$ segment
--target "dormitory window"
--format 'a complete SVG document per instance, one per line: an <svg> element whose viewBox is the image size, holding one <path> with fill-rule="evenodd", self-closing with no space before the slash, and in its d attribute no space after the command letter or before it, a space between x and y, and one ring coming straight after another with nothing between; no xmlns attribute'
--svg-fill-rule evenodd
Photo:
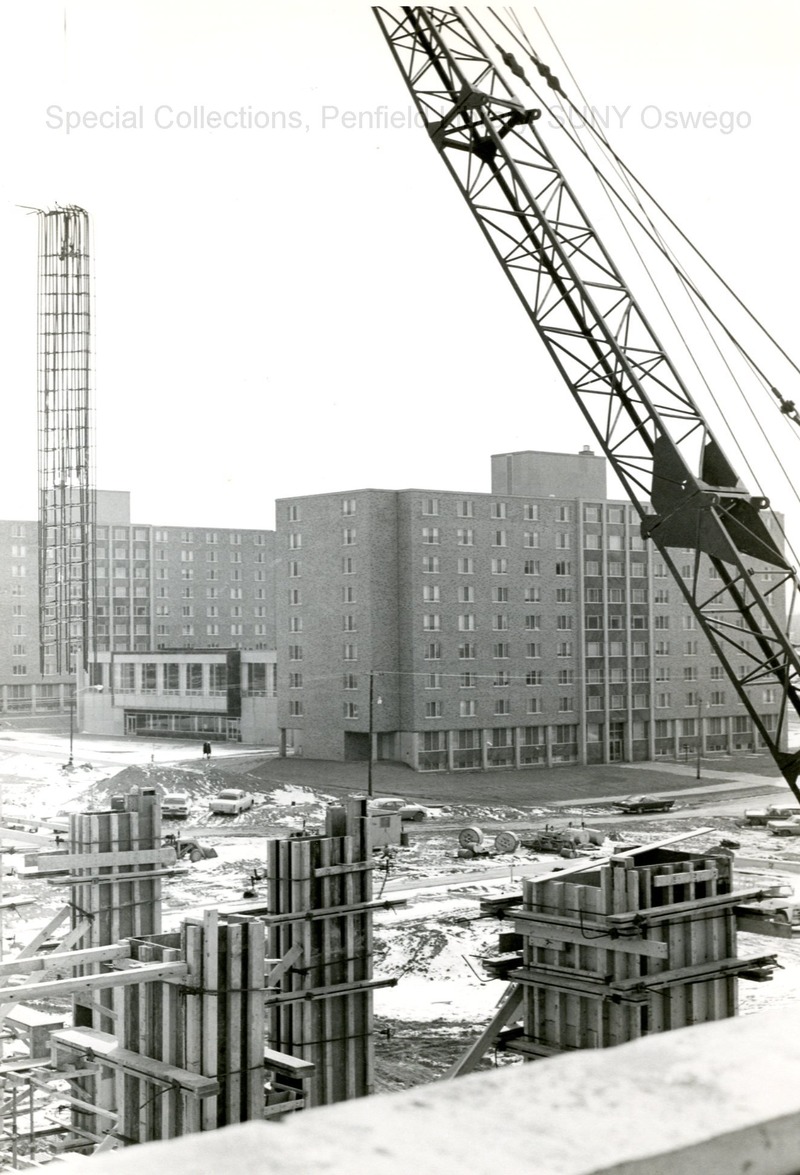
<svg viewBox="0 0 800 1175"><path fill-rule="evenodd" d="M526 645L525 657L529 659L536 659L541 657L541 644L534 642L528 642Z"/></svg>
<svg viewBox="0 0 800 1175"><path fill-rule="evenodd" d="M457 531L457 545L473 545L474 539L474 531L470 528L459 528Z"/></svg>
<svg viewBox="0 0 800 1175"><path fill-rule="evenodd" d="M525 684L528 686L541 686L543 683L543 670L528 670L525 676Z"/></svg>
<svg viewBox="0 0 800 1175"><path fill-rule="evenodd" d="M355 588L351 585L345 585L342 589L342 599L343 603L355 603ZM294 602L299 603L299 599Z"/></svg>
<svg viewBox="0 0 800 1175"><path fill-rule="evenodd" d="M350 498L342 499L342 514L345 516L351 516L355 514L356 510L356 499Z"/></svg>
<svg viewBox="0 0 800 1175"><path fill-rule="evenodd" d="M303 627L302 616L292 615L289 620L289 633L298 633L302 631Z"/></svg>
<svg viewBox="0 0 800 1175"><path fill-rule="evenodd" d="M302 647L298 645L288 645L288 657L290 661L297 661L302 660L303 654Z"/></svg>
<svg viewBox="0 0 800 1175"><path fill-rule="evenodd" d="M459 631L475 631L475 615L471 613L458 615L458 627Z"/></svg>
<svg viewBox="0 0 800 1175"><path fill-rule="evenodd" d="M347 673L343 675L343 688L346 690L356 690L358 687L358 676L351 673Z"/></svg>
<svg viewBox="0 0 800 1175"><path fill-rule="evenodd" d="M342 574L355 574L355 562L352 556L345 556L342 561Z"/></svg>
<svg viewBox="0 0 800 1175"><path fill-rule="evenodd" d="M210 545L217 544L218 540L218 536L217 532L206 532L206 543Z"/></svg>
<svg viewBox="0 0 800 1175"><path fill-rule="evenodd" d="M439 585L423 585L423 600L427 603L438 603L440 599L440 590Z"/></svg>
<svg viewBox="0 0 800 1175"><path fill-rule="evenodd" d="M557 657L571 657L573 654L573 647L571 641L562 641L557 644L556 653Z"/></svg>
<svg viewBox="0 0 800 1175"><path fill-rule="evenodd" d="M457 565L458 574L474 574L474 560L470 557L458 558Z"/></svg>
<svg viewBox="0 0 800 1175"><path fill-rule="evenodd" d="M424 675L424 689L440 689L442 685L442 676L438 672Z"/></svg>
<svg viewBox="0 0 800 1175"><path fill-rule="evenodd" d="M289 590L289 602L290 606L296 606L301 604L301 594L299 589L294 588Z"/></svg>
<svg viewBox="0 0 800 1175"><path fill-rule="evenodd" d="M423 617L423 629L426 631L439 631L440 627L440 618L439 614L425 614Z"/></svg>
<svg viewBox="0 0 800 1175"><path fill-rule="evenodd" d="M345 643L343 650L343 659L346 661L351 661L356 660L358 655L357 650L357 644L353 643Z"/></svg>
<svg viewBox="0 0 800 1175"><path fill-rule="evenodd" d="M555 572L556 576L568 576L572 574L571 562L558 561L555 565Z"/></svg>
<svg viewBox="0 0 800 1175"><path fill-rule="evenodd" d="M527 521L539 521L539 508L538 504L526 504L524 507L524 519Z"/></svg>
<svg viewBox="0 0 800 1175"><path fill-rule="evenodd" d="M473 699L462 699L459 703L459 717L475 717L477 714L477 702Z"/></svg>
<svg viewBox="0 0 800 1175"><path fill-rule="evenodd" d="M496 614L493 620L493 631L504 631L508 629L508 617L504 614Z"/></svg>
<svg viewBox="0 0 800 1175"><path fill-rule="evenodd" d="M508 560L505 558L498 558L496 559L492 559L491 564L491 574L508 574Z"/></svg>
<svg viewBox="0 0 800 1175"><path fill-rule="evenodd" d="M422 569L424 574L438 574L440 565L438 556L424 556L422 562Z"/></svg>
<svg viewBox="0 0 800 1175"><path fill-rule="evenodd" d="M299 507L295 504L290 504L287 508L287 520L290 522L296 522L300 520L300 516Z"/></svg>
<svg viewBox="0 0 800 1175"><path fill-rule="evenodd" d="M525 629L529 631L538 631L541 626L541 616L538 614L530 614L525 616Z"/></svg>
<svg viewBox="0 0 800 1175"><path fill-rule="evenodd" d="M558 521L563 522L567 522L571 521L571 508L565 504L558 507Z"/></svg>
<svg viewBox="0 0 800 1175"><path fill-rule="evenodd" d="M300 565L299 561L290 561L288 566L290 578L296 578L300 577Z"/></svg>
<svg viewBox="0 0 800 1175"><path fill-rule="evenodd" d="M524 590L524 601L528 603L532 602L541 603L541 588L537 586L527 587Z"/></svg>
<svg viewBox="0 0 800 1175"><path fill-rule="evenodd" d="M476 655L476 647L474 643L470 642L463 642L458 647L458 655L459 659L475 659Z"/></svg>
<svg viewBox="0 0 800 1175"><path fill-rule="evenodd" d="M497 698L494 703L494 714L498 716L505 716L510 714L510 700L507 698Z"/></svg>
<svg viewBox="0 0 800 1175"><path fill-rule="evenodd" d="M540 545L539 532L524 532L524 546L530 548L538 548Z"/></svg>
<svg viewBox="0 0 800 1175"><path fill-rule="evenodd" d="M429 544L434 545L439 544L439 528L435 527L424 527L422 530L422 542L425 544Z"/></svg>
<svg viewBox="0 0 800 1175"><path fill-rule="evenodd" d="M438 641L428 642L425 648L424 655L424 659L427 660L436 661L441 659L441 646Z"/></svg>
<svg viewBox="0 0 800 1175"><path fill-rule="evenodd" d="M232 532L229 537L230 545L241 545L241 534L237 532Z"/></svg>
<svg viewBox="0 0 800 1175"><path fill-rule="evenodd" d="M293 699L289 701L289 717L303 717L303 701L298 699L297 700Z"/></svg>
<svg viewBox="0 0 800 1175"><path fill-rule="evenodd" d="M500 642L493 645L493 659L508 659L510 656L510 644L504 642Z"/></svg>
<svg viewBox="0 0 800 1175"><path fill-rule="evenodd" d="M356 528L344 528L343 533L343 545L354 545L356 541Z"/></svg>
<svg viewBox="0 0 800 1175"><path fill-rule="evenodd" d="M493 682L493 686L496 687L502 688L510 686L510 671L502 670L495 673Z"/></svg>
<svg viewBox="0 0 800 1175"><path fill-rule="evenodd" d="M556 548L564 550L569 549L571 544L570 538L570 534L565 532L556 532Z"/></svg>
<svg viewBox="0 0 800 1175"><path fill-rule="evenodd" d="M460 674L459 683L459 688L476 688L477 684L477 674L470 672Z"/></svg>
<svg viewBox="0 0 800 1175"><path fill-rule="evenodd" d="M493 546L498 547L503 547L507 546L507 532L504 530L495 531Z"/></svg>
<svg viewBox="0 0 800 1175"><path fill-rule="evenodd" d="M495 603L507 603L509 599L509 589L505 586L497 586L492 589L492 598Z"/></svg>
<svg viewBox="0 0 800 1175"><path fill-rule="evenodd" d="M288 544L290 549L299 549L302 545L302 537L300 532L291 532L288 537Z"/></svg>
<svg viewBox="0 0 800 1175"><path fill-rule="evenodd" d="M469 518L473 517L474 508L472 500L463 500L458 503L457 513L460 517Z"/></svg>
<svg viewBox="0 0 800 1175"><path fill-rule="evenodd" d="M506 503L502 502L492 503L491 512L491 517L494 519L505 519L507 516L507 512Z"/></svg>
<svg viewBox="0 0 800 1175"><path fill-rule="evenodd" d="M437 700L438 701L430 701L425 703L425 719L431 719L440 718L442 715L442 702Z"/></svg>
<svg viewBox="0 0 800 1175"><path fill-rule="evenodd" d="M358 703L351 701L345 701L343 704L343 714L345 719L358 719Z"/></svg>
<svg viewBox="0 0 800 1175"><path fill-rule="evenodd" d="M423 499L422 508L423 515L430 516L437 516L439 513L439 502L438 498L428 498Z"/></svg>

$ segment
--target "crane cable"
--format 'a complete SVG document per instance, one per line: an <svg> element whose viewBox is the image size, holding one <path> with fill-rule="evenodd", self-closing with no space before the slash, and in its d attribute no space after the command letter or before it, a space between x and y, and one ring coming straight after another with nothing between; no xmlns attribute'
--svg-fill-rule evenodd
<svg viewBox="0 0 800 1175"><path fill-rule="evenodd" d="M800 371L797 365L718 272L617 154L605 136L593 125L560 88L556 87L563 108L565 104L591 132L607 152L650 227L649 232L610 181L591 160L585 148L576 137L570 136L572 142L592 169L609 196L613 194L661 253L684 285L693 307L775 462L782 473L789 492L796 501L800 501L800 494L779 456L759 417L755 412L742 386L735 376L698 304L702 304L763 385L780 403L780 412L797 424L800 420L794 402L784 398L755 361L734 337L694 284L678 262L645 208L636 190L640 189L669 224L718 281L773 346L795 371ZM621 217L615 208L621 224L682 342L686 345L683 335ZM501 25L536 63L537 56L516 14L510 10L527 48L499 17L490 10ZM710 397L724 419L724 414L702 370L687 345L687 351ZM538 9L537 14L547 34L584 101L585 108L590 109L580 88L552 37ZM732 436L736 448L753 481L757 484L759 480L736 438ZM776 525L790 552L798 559L779 517L775 516ZM551 70L545 69L546 76L551 77Z"/></svg>
<svg viewBox="0 0 800 1175"><path fill-rule="evenodd" d="M523 43L494 10L489 8L492 15L527 54L537 70L566 106L598 140L624 174L626 181L630 181L643 192L671 227L690 248L784 359L800 375L800 368L709 261L686 235L648 189L627 166L605 137L570 99L549 67L540 61L516 16L514 18L527 44ZM738 342L677 262L667 255L666 247L651 236L658 233L637 197L637 201L652 230L648 231L621 195L598 169L579 142L573 140L589 164L665 257L681 280L685 282L763 381L764 385L779 402L781 412L800 426L800 414L794 401L786 399L749 354ZM513 54L505 50L492 37L492 43L506 66L530 88L540 102L540 97ZM491 38L491 34L471 11L471 17Z"/></svg>
<svg viewBox="0 0 800 1175"><path fill-rule="evenodd" d="M655 206L773 345L797 371L796 365L666 212L614 151L607 139L586 118L583 112L577 109L565 93L558 86L559 102L577 115L605 149L650 227L649 232L606 176L590 158L587 151L574 135L568 137L592 169L605 190L622 228L648 276L655 291L687 352L709 396L723 419L725 415L703 371L692 353L672 313L611 197L615 197L660 252L683 284L691 304L739 395L777 466L781 470L789 492L796 501L800 501L800 496L763 425L731 367L698 304L702 304L765 388L781 401L781 412L798 422L793 401L784 401L779 391L731 333L696 287L677 260L645 208L635 188L640 188ZM537 9L537 14L584 101L585 107L589 109L581 90ZM759 478L733 435L733 442L754 483L758 486ZM784 527L776 516L775 521L788 550L797 558ZM536 55L519 20L512 10L512 16L532 53ZM490 10L501 25L520 44L519 38ZM547 68L546 75L552 77L551 71Z"/></svg>
<svg viewBox="0 0 800 1175"><path fill-rule="evenodd" d="M800 416L793 401L785 399L754 360L733 335L679 264L670 254L635 191L631 192L649 226L645 225L609 179L589 156L584 146L575 138L570 138L603 186L609 190L661 254L689 293L705 308L734 347L780 404L780 412L800 426ZM491 13L504 29L528 55L547 84L594 135L624 172L623 178L630 189L631 181L638 186L773 345L795 370L800 370L783 349L665 211L616 154L606 140L567 96L550 68L539 60L526 35L522 30L529 47L525 46L491 7ZM695 309L708 335L789 486L793 495L798 499L798 494L784 466L723 354L696 304ZM679 326L666 303L645 261L620 217L620 223L661 301L664 308L706 388L723 419L725 415L712 391ZM481 21L470 11L470 16L489 38L508 69L527 85L539 102L552 114L551 108L544 102L514 56L500 45ZM759 481L743 453L739 450L753 480ZM782 535L791 549L785 532L776 518Z"/></svg>

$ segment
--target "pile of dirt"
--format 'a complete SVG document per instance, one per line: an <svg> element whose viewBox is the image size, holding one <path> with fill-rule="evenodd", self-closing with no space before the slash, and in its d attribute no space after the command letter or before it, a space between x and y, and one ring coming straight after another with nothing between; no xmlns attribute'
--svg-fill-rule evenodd
<svg viewBox="0 0 800 1175"><path fill-rule="evenodd" d="M153 789L161 796L168 792L182 790L194 797L203 797L214 794L228 785L224 772L209 766L199 768L176 765L151 764L142 766L136 765L128 766L117 773L90 785L82 795L93 804L108 804L113 795L127 795L132 792Z"/></svg>

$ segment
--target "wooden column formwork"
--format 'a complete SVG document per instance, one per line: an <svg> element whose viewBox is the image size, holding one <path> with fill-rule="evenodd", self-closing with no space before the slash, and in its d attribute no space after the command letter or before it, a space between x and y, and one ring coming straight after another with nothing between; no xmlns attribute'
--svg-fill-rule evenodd
<svg viewBox="0 0 800 1175"><path fill-rule="evenodd" d="M328 812L325 836L267 842L268 910L266 918L268 954L291 965L279 964L268 977L267 1039L274 1050L314 1064L314 1074L306 1088L306 1105L328 1104L372 1093L374 1084L372 988L378 985L372 978L372 865L366 802L356 800Z"/></svg>
<svg viewBox="0 0 800 1175"><path fill-rule="evenodd" d="M506 1033L505 1046L531 1060L574 1049L608 1047L652 1033L736 1015L737 1005L736 977L768 978L775 956L746 959L737 958L735 906L743 896L732 892L730 859L719 856L702 856L659 849L614 859L592 871L586 870L569 877L523 881L522 907L513 914L520 953L517 966L506 970L507 977L522 988L521 1024Z"/></svg>

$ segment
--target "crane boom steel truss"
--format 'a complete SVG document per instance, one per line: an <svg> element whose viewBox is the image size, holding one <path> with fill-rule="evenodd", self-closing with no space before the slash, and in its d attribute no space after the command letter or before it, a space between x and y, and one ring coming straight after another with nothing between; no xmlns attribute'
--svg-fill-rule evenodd
<svg viewBox="0 0 800 1175"><path fill-rule="evenodd" d="M409 8L373 10L432 141L454 179L535 328L641 518L642 534L657 547L758 731L797 799L800 756L787 750L788 714L800 712L800 661L788 637L784 593L790 593L790 616L800 584L760 513L769 502L746 491L535 126L542 112L520 104L470 27L455 9ZM779 684L783 697L774 730L759 711L752 687ZM777 570L777 581L764 593L754 577L753 559ZM684 578L673 559L675 547L694 551L693 576ZM720 586L709 592L700 574L701 560L708 559Z"/></svg>
<svg viewBox="0 0 800 1175"><path fill-rule="evenodd" d="M39 211L38 280L38 486L40 671L59 674L73 671L78 649L86 669L93 645L95 581L94 541L96 498L93 467L91 381L91 347L90 228L88 214L78 206Z"/></svg>

